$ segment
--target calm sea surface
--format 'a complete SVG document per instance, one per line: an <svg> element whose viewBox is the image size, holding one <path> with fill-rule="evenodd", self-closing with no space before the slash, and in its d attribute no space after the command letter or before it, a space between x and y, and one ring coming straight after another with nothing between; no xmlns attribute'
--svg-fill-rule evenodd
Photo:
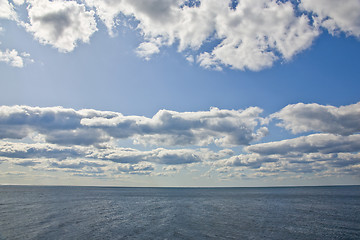
<svg viewBox="0 0 360 240"><path fill-rule="evenodd" d="M27 186L0 186L0 239L164 239L360 239L360 186L332 187L297 187L275 188L116 188L94 187L49 187Z"/></svg>

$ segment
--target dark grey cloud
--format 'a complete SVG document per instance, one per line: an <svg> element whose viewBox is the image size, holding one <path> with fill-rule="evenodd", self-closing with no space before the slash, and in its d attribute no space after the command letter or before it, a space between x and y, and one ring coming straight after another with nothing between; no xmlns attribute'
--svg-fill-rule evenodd
<svg viewBox="0 0 360 240"><path fill-rule="evenodd" d="M42 23L42 25L48 25L52 26L52 36L50 36L56 40L63 35L64 30L70 26L71 24L71 17L69 12L65 10L62 11L54 12L46 14L42 16L36 17L38 16L33 17L33 21L37 21Z"/></svg>
<svg viewBox="0 0 360 240"><path fill-rule="evenodd" d="M27 167L31 166L29 167L34 166L40 164L40 162L35 160L27 160L23 161L19 161L15 162L15 164L21 166Z"/></svg>
<svg viewBox="0 0 360 240"><path fill-rule="evenodd" d="M28 130L26 126L17 126L19 127L14 126L10 126L7 124L2 124L4 125L0 125L0 139L8 138L13 139L20 139L24 138L28 135L30 131Z"/></svg>
<svg viewBox="0 0 360 240"><path fill-rule="evenodd" d="M103 131L97 129L79 128L78 129L72 130L59 130L51 131L51 132L47 134L45 138L47 142L62 145L85 145L83 146L95 145L101 143L106 142L110 140L110 137L106 135Z"/></svg>

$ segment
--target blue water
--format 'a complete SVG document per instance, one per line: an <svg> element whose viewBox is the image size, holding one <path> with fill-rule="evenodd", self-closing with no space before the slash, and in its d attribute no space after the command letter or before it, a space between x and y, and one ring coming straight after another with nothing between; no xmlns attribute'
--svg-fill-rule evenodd
<svg viewBox="0 0 360 240"><path fill-rule="evenodd" d="M94 187L50 187L28 186L0 186L0 239L164 239L360 239L360 186L334 187L300 187L278 188L116 188Z"/></svg>

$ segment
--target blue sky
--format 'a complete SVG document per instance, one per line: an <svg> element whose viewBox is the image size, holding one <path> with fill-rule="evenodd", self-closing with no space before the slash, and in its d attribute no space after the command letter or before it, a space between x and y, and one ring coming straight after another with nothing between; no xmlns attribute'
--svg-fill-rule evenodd
<svg viewBox="0 0 360 240"><path fill-rule="evenodd" d="M360 1L319 1L279 2L267 0L241 1L230 8L231 1L204 0L193 6L186 1L110 1L105 3L97 0L73 1L22 0L10 1L0 0L0 7L0 139L0 184L110 185L121 186L259 186L294 185L359 184L360 154L360 114L359 75Z"/></svg>

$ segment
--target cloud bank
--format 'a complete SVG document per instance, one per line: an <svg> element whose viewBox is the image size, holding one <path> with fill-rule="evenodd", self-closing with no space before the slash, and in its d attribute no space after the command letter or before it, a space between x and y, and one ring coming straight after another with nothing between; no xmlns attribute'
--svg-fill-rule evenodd
<svg viewBox="0 0 360 240"><path fill-rule="evenodd" d="M114 139L132 139L135 143L142 144L176 146L196 145L202 146L214 143L220 146L247 145L251 142L261 138L268 132L265 126L259 128L262 118L260 117L261 109L254 107L243 110L222 110L215 108L201 112L185 112L181 113L173 111L161 110L151 118L140 116L124 116L120 113L91 110L86 109L78 111L71 109L65 109L61 107L43 108L24 106L1 106L0 111L0 138L23 138L33 133L41 134L47 142L62 145L94 145L104 143Z"/></svg>
<svg viewBox="0 0 360 240"><path fill-rule="evenodd" d="M340 107L298 103L289 105L267 117L261 117L262 110L254 106L243 110L228 110L212 108L208 111L190 112L181 112L161 110L150 118L143 116L125 116L118 112L100 111L89 109L77 110L59 107L0 106L0 161L41 171L59 171L78 176L110 178L136 174L140 175L167 176L177 174L185 165L187 169L200 167L210 169L203 176L213 176L220 179L271 177L302 177L310 175L314 177L335 176L359 176L360 164L360 135L358 126L360 107L360 103ZM309 134L279 141L256 143L268 133L267 121L281 120L279 126L296 134L300 132ZM132 147L122 147L119 141L128 140L134 141ZM238 152L241 146L242 152Z"/></svg>

